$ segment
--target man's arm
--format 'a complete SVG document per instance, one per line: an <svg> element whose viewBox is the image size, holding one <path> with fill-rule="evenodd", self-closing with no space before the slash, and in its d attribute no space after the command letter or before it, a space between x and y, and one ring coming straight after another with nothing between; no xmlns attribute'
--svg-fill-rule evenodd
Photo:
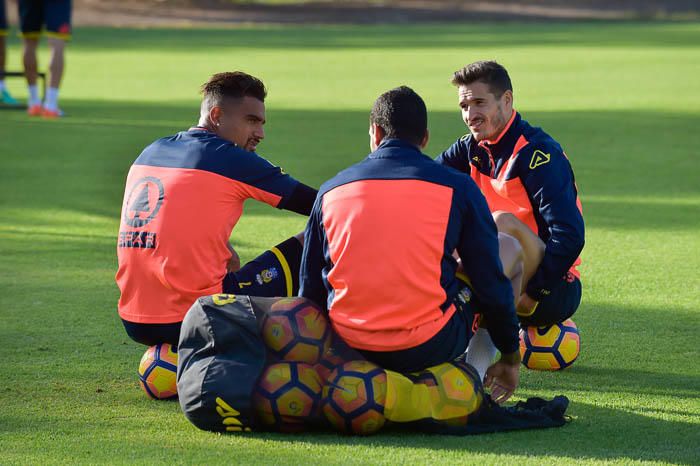
<svg viewBox="0 0 700 466"><path fill-rule="evenodd" d="M457 248L465 274L469 277L474 293L478 299L481 313L489 323L488 329L495 346L503 354L515 352L519 347L518 323L515 312L511 282L504 274L499 254L498 232L485 200L471 180L469 180L469 194L466 202L467 210L459 244Z"/></svg>
<svg viewBox="0 0 700 466"><path fill-rule="evenodd" d="M467 212L458 250L463 268L470 280L482 316L481 325L486 328L494 344L501 354L501 358L487 370L484 385L490 389L494 401L501 403L508 400L519 384L519 328L514 306L514 293L509 279L505 276L499 254L499 243L497 229L484 198L470 179L466 199ZM516 276L522 272L513 266L513 272Z"/></svg>
<svg viewBox="0 0 700 466"><path fill-rule="evenodd" d="M274 165L267 160L255 153L242 150L237 148L228 148L230 153L222 154L226 161L225 166L222 170L222 174L237 182L235 189L240 190L238 195L245 198L252 198L278 208L288 210L305 215L309 215L316 196L317 190L298 181L286 173L279 167Z"/></svg>
<svg viewBox="0 0 700 466"><path fill-rule="evenodd" d="M318 193L319 192L315 189L302 183L299 183L287 200L282 208L291 211L308 216L311 212L315 199Z"/></svg>
<svg viewBox="0 0 700 466"><path fill-rule="evenodd" d="M321 209L322 197L318 196L310 214L304 234L304 245L300 269L300 281L299 296L304 297L313 301L323 309L327 309L327 305L328 291L322 275L326 265L325 252L326 244L325 233L322 226Z"/></svg>
<svg viewBox="0 0 700 466"><path fill-rule="evenodd" d="M553 285L563 277L578 257L584 245L584 224L582 215L577 205L577 196L572 170L568 161L561 151L556 147L539 148L535 146L522 154L521 179L534 207L538 210L545 222L551 236L545 244L544 256L539 266L526 286L527 295L537 301L548 295Z"/></svg>

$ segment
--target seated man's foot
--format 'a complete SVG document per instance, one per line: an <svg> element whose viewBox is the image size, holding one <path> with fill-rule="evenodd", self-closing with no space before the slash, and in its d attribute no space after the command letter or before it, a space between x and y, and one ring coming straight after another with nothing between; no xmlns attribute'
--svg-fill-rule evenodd
<svg viewBox="0 0 700 466"><path fill-rule="evenodd" d="M11 105L17 105L18 101L12 97L6 89L3 89L0 95L0 102L1 100L4 104Z"/></svg>

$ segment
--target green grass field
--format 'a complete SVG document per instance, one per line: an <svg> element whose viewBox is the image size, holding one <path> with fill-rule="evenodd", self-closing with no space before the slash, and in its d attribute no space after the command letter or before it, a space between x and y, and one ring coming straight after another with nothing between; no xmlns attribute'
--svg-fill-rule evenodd
<svg viewBox="0 0 700 466"><path fill-rule="evenodd" d="M700 356L697 333L700 328L700 161L700 23L496 24L471 25L145 30L78 29L70 46L61 104L69 116L59 121L31 120L19 111L0 111L0 464L110 463L373 464L494 464L651 463L700 464ZM198 111L198 87L213 72L240 68L263 78L269 88L267 137L258 151L303 181L315 186L366 155L368 110L379 93L403 83L411 86L427 100L432 138L427 152L435 155L466 131L459 116L450 73L470 61L495 57L509 68L514 82L516 107L530 122L543 127L563 144L575 169L587 226L587 243L583 255L584 300L575 318L582 335L583 354L574 366L563 373L523 372L519 397L568 395L573 422L559 429L467 437L385 434L369 438L340 437L332 433L307 435L252 434L223 436L197 430L181 414L178 403L149 401L137 386L136 368L144 348L127 339L116 312L116 237L124 180L130 164L146 143L194 124ZM303 228L306 219L250 202L232 238L245 261ZM8 69L19 69L20 45L11 37ZM7 81L17 98L25 96L21 81Z"/></svg>

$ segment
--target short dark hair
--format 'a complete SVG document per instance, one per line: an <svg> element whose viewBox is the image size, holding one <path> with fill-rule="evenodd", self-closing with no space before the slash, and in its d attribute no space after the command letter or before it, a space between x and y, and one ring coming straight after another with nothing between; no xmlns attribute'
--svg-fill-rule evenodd
<svg viewBox="0 0 700 466"><path fill-rule="evenodd" d="M478 61L468 65L461 69L454 72L452 83L454 86L468 85L478 81L483 82L488 85L491 92L496 98L500 98L506 90L513 90L511 81L507 71L503 66L494 61Z"/></svg>
<svg viewBox="0 0 700 466"><path fill-rule="evenodd" d="M203 102L210 108L214 106L221 106L224 99L240 99L246 96L253 97L263 102L267 94L267 91L262 81L256 77L240 71L225 72L214 74L207 82L202 85L201 90L203 97Z"/></svg>
<svg viewBox="0 0 700 466"><path fill-rule="evenodd" d="M379 126L385 131L385 138L397 138L405 140L415 145L420 145L427 131L427 111L424 101L417 93L407 86L400 86L384 93L377 98L370 113L370 122Z"/></svg>

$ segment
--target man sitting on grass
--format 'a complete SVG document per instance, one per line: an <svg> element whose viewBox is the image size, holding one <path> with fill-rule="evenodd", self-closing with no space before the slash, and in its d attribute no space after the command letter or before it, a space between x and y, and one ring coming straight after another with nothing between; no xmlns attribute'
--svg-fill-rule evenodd
<svg viewBox="0 0 700 466"><path fill-rule="evenodd" d="M237 255L229 243L229 238L242 213L244 201L252 198L278 208L309 215L317 190L299 182L254 152L264 136L266 88L259 79L242 72L227 72L213 75L202 87L203 97L198 125L175 135L159 139L147 147L131 166L126 183L117 251L119 268L115 278L121 292L118 309L128 335L137 342L148 345L160 343L178 344L181 323L186 312L198 297L222 292L262 296L292 296L296 294L303 239L301 235L287 239L241 268Z"/></svg>
<svg viewBox="0 0 700 466"><path fill-rule="evenodd" d="M421 152L428 140L426 107L422 99L410 88L403 86L382 94L371 109L369 134L372 153L363 161L341 172L321 187L306 228L299 294L326 308L334 329L345 342L382 367L399 372L413 372L453 360L463 354L467 348L477 312L482 314L482 319L501 354L500 359L488 368L485 383L498 403L507 400L517 387L519 375L518 324L514 307L513 287L506 276L499 255L498 233L484 198L469 176L439 165ZM517 242L511 241L506 267L514 277L522 274L522 256ZM452 253L456 250L471 284L467 285L456 277L457 262Z"/></svg>

